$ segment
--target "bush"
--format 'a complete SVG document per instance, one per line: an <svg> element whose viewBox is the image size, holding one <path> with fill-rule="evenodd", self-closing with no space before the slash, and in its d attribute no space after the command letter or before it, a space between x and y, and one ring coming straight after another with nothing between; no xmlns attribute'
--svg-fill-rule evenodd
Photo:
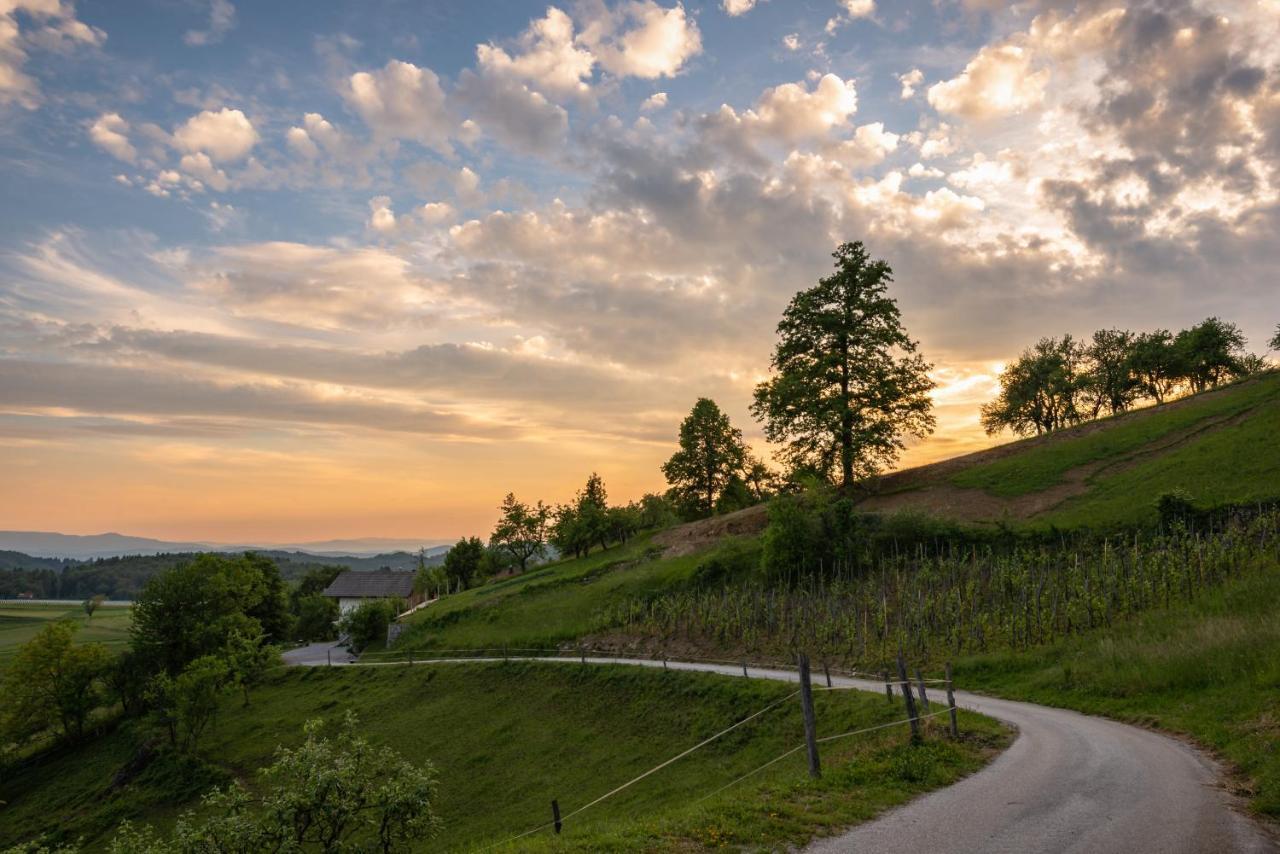
<svg viewBox="0 0 1280 854"><path fill-rule="evenodd" d="M1155 505L1162 527L1170 527L1178 523L1186 524L1194 520L1198 513L1190 493L1183 489L1178 488L1160 494L1155 501Z"/></svg>
<svg viewBox="0 0 1280 854"><path fill-rule="evenodd" d="M377 642L385 641L388 627L402 610L402 604L398 599L367 600L345 613L339 623L340 634L348 635L352 649L358 652Z"/></svg>

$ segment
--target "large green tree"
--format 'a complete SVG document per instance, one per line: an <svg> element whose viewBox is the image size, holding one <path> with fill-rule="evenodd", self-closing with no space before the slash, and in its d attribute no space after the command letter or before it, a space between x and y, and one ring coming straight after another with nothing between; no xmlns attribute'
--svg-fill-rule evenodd
<svg viewBox="0 0 1280 854"><path fill-rule="evenodd" d="M872 259L861 241L843 244L834 252L835 272L792 298L778 326L778 340L771 362L773 376L756 387L752 412L764 422L766 438L783 446L779 458L794 470L810 469L837 481L847 493L859 478L870 476L895 463L908 437L922 438L932 432L935 422L929 393L935 385L928 375L931 367L917 351L917 344L904 331L897 302L886 294L893 275L887 262Z"/></svg>
<svg viewBox="0 0 1280 854"><path fill-rule="evenodd" d="M1060 338L1044 338L1005 367L999 379L1001 390L996 399L981 407L981 423L988 434L995 434L1006 428L1018 435L1044 434L1081 421L1082 392L1090 379L1083 369L1084 350L1069 334Z"/></svg>
<svg viewBox="0 0 1280 854"><path fill-rule="evenodd" d="M175 677L188 663L201 656L221 653L226 638L236 631L250 635L261 632L269 643L288 639L292 622L284 589L274 562L252 553L234 557L204 554L155 576L147 584L132 608L131 645L152 672L163 671Z"/></svg>
<svg viewBox="0 0 1280 854"><path fill-rule="evenodd" d="M79 625L67 620L48 623L28 642L19 647L0 684L3 695L0 705L0 741L21 743L48 730L56 730L70 740L83 736L90 714L104 701L111 656L101 643L76 644L73 639Z"/></svg>
<svg viewBox="0 0 1280 854"><path fill-rule="evenodd" d="M707 398L699 398L688 415L681 424L679 432L679 448L662 467L666 479L681 502L695 509L699 515L710 515L714 510L718 497L733 477L741 474L748 456L741 431L733 426L728 417L715 402Z"/></svg>
<svg viewBox="0 0 1280 854"><path fill-rule="evenodd" d="M1111 329L1096 331L1084 351L1087 362L1087 377L1085 381L1085 396L1095 418L1105 411L1112 415L1123 413L1131 407L1141 394L1142 385L1134 369L1132 356L1137 336L1128 330Z"/></svg>
<svg viewBox="0 0 1280 854"><path fill-rule="evenodd" d="M1237 326L1213 316L1194 326L1179 333L1173 343L1180 356L1184 379L1194 393L1203 391L1244 372L1245 338Z"/></svg>

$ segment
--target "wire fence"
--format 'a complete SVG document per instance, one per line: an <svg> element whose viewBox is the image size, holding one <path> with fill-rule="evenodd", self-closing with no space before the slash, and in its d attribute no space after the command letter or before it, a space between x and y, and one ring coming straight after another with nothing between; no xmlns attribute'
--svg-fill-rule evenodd
<svg viewBox="0 0 1280 854"><path fill-rule="evenodd" d="M722 668L711 672L729 675L724 668L731 667L747 676L753 668L760 678L777 678L776 674L796 675L802 682L802 688L778 699L562 816L556 801L552 819L510 837L475 850L483 852L506 846L550 828L559 833L564 823L696 752L752 721L756 720L808 690L824 692L889 689L895 688L906 701L908 717L821 737L807 730L809 740L789 749L691 803L698 805L726 791L809 747L815 752L816 746L902 726L910 726L915 739L918 735L920 722L944 715L951 715L952 734L957 734L956 710L949 668L947 678L890 679L886 672L872 673L855 670L826 671L827 675L864 680L863 685L808 686L797 669L779 662L764 663L725 659L672 659L644 654L589 649L496 647L492 648L436 649L428 651L382 651L367 653L345 666L408 665L435 663L525 660L534 661L560 661L599 664L631 662L680 669L711 666ZM927 703L923 689L928 684L946 686L947 704L938 710L920 713L914 703L912 694L918 691L920 701ZM899 662L899 672L905 674L905 663Z"/></svg>

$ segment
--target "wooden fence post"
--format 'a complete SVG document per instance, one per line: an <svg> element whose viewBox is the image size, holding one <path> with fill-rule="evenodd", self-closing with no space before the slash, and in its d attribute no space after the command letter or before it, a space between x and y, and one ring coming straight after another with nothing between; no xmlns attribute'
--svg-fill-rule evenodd
<svg viewBox="0 0 1280 854"><path fill-rule="evenodd" d="M580 660L582 665L585 665L585 650L579 645Z"/></svg>
<svg viewBox="0 0 1280 854"><path fill-rule="evenodd" d="M551 804L553 814L554 830L555 834L561 834L562 824L558 800L552 799Z"/></svg>
<svg viewBox="0 0 1280 854"><path fill-rule="evenodd" d="M666 655L664 655L662 659L663 663L663 669L666 670L668 669L668 660Z"/></svg>
<svg viewBox="0 0 1280 854"><path fill-rule="evenodd" d="M742 669L744 677L748 677L747 663L746 659L742 659Z"/></svg>
<svg viewBox="0 0 1280 854"><path fill-rule="evenodd" d="M912 743L917 743L921 742L920 725L903 654L899 652L897 659L897 667L900 679L900 685L905 701L907 712L910 722Z"/></svg>
<svg viewBox="0 0 1280 854"><path fill-rule="evenodd" d="M918 685L922 708L925 714L929 714L930 710L930 704L927 695L926 684L918 667L916 669L916 677Z"/></svg>
<svg viewBox="0 0 1280 854"><path fill-rule="evenodd" d="M885 692L887 700L891 703L893 702L893 691L888 671L884 670L882 673L885 684Z"/></svg>
<svg viewBox="0 0 1280 854"><path fill-rule="evenodd" d="M959 737L957 710L954 695L951 665L948 661L945 666L946 687L949 710L951 735L957 738Z"/></svg>
<svg viewBox="0 0 1280 854"><path fill-rule="evenodd" d="M807 750L810 776L816 779L821 776L820 762L816 738L816 724L813 703L810 674L810 665L808 656L802 652L797 655L800 685L800 693Z"/></svg>
<svg viewBox="0 0 1280 854"><path fill-rule="evenodd" d="M824 660L823 665L824 674L826 679L826 686L831 689L833 686L832 680L830 672L829 664Z"/></svg>
<svg viewBox="0 0 1280 854"><path fill-rule="evenodd" d="M331 652L332 647L328 647L326 650L326 654L327 666L332 667Z"/></svg>

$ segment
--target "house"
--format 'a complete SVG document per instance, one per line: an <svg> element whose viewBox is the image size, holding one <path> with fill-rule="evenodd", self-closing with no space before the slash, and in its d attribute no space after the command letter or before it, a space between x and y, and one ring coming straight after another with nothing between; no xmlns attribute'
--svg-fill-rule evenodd
<svg viewBox="0 0 1280 854"><path fill-rule="evenodd" d="M399 599L413 604L415 572L386 569L380 569L375 571L343 571L323 592L324 596L338 599L340 613L344 614L366 600L375 599Z"/></svg>

